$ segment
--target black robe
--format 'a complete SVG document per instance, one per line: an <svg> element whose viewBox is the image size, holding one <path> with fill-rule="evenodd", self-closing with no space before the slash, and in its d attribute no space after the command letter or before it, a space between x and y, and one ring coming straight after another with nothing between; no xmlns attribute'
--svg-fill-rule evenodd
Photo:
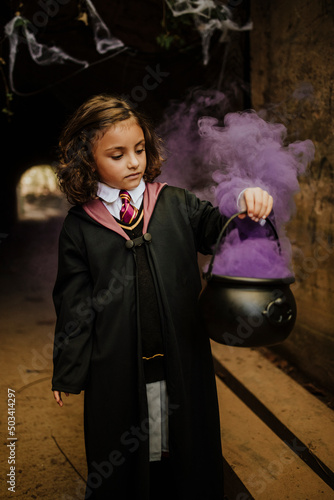
<svg viewBox="0 0 334 500"><path fill-rule="evenodd" d="M149 462L148 415L145 383L142 363L136 273L136 247L127 248L128 237L98 199L83 207L73 207L65 219L59 242L59 269L54 291L54 301L57 314L54 354L54 370L52 389L76 394L85 389L85 439L88 469L86 498L91 500L124 499L149 500ZM173 486L173 500L222 500L223 496L220 427L214 372L209 340L198 315L197 301L201 288L197 257L197 251L209 255L224 221L217 208L185 190L154 183L147 184L144 196L144 233L148 232L152 239L144 243L156 288L161 318L165 355L167 387L169 399L169 437L171 476L165 480Z"/></svg>

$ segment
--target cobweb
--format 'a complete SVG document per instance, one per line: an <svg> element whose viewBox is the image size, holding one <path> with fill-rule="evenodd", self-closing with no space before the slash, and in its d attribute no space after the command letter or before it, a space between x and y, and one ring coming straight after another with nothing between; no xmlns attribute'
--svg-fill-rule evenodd
<svg viewBox="0 0 334 500"><path fill-rule="evenodd" d="M228 35L229 31L244 31L251 30L253 26L252 21L240 26L232 20L232 11L226 6L221 4L219 5L212 0L165 0L174 17L176 17L187 14L192 14L194 17L194 22L202 40L203 64L207 65L209 61L209 51L210 43L213 33L217 30L221 31L220 42L222 43L228 41Z"/></svg>
<svg viewBox="0 0 334 500"><path fill-rule="evenodd" d="M30 28L30 21L21 16L15 16L12 20L5 25L5 33L9 40L9 80L12 91L15 91L13 80L13 74L19 42L24 42L27 44L29 52L34 62L40 65L48 65L57 63L62 64L66 61L81 65L84 67L88 67L88 62L74 58L56 46L49 47L38 42L37 41L34 34ZM21 30L24 38L19 34Z"/></svg>
<svg viewBox="0 0 334 500"><path fill-rule="evenodd" d="M30 21L22 16L18 15L6 24L4 28L5 33L9 41L9 83L12 91L19 94L15 89L13 78L14 68L18 50L19 43L23 43L27 45L31 57L36 64L44 66L54 64L62 64L70 62L81 66L81 69L85 69L90 66L88 61L78 59L73 57L57 46L48 46L37 41L35 36L36 28ZM99 15L94 6L91 0L86 0L87 7L94 35L94 38L97 52L101 54L125 47L122 41L111 35L108 28Z"/></svg>
<svg viewBox="0 0 334 500"><path fill-rule="evenodd" d="M97 52L98 51L101 55L107 52L124 46L123 42L117 38L111 35L108 28L99 15L96 9L91 0L86 0L86 2L94 34L94 38Z"/></svg>

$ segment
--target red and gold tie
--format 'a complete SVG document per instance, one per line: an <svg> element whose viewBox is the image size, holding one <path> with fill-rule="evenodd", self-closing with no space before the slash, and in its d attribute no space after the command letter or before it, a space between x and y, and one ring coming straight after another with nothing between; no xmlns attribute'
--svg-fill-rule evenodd
<svg viewBox="0 0 334 500"><path fill-rule="evenodd" d="M130 224L136 217L138 213L138 209L133 206L130 203L131 198L129 194L126 190L121 190L119 196L121 197L122 201L122 206L120 212L120 220L126 224Z"/></svg>

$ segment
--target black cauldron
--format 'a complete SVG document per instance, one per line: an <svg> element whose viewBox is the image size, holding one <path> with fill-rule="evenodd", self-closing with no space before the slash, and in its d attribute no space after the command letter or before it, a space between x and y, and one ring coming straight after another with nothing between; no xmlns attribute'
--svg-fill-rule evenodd
<svg viewBox="0 0 334 500"><path fill-rule="evenodd" d="M278 279L269 279L221 276L212 274L213 263L221 240L228 226L232 220L243 212L239 212L231 217L224 226L219 235L207 272L202 275L207 282L199 297L199 308L210 338L221 344L239 347L249 347L274 345L280 343L286 339L293 329L296 318L296 305L294 297L289 285L295 281L293 277ZM280 249L277 232L271 221L266 219L272 229Z"/></svg>

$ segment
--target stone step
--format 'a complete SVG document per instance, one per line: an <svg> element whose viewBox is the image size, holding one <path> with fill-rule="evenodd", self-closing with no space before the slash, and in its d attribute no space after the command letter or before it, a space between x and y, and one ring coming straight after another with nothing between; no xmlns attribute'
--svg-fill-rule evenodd
<svg viewBox="0 0 334 500"><path fill-rule="evenodd" d="M239 480L239 484L231 487L227 484L227 495L229 499L246 500L253 498L257 500L294 499L292 500L334 499L333 482L334 459L333 455L334 433L334 412L266 359L256 350L223 346L212 341L212 350L216 368L218 393L221 418L223 453L227 466ZM240 489L240 484L244 486L244 490Z"/></svg>

